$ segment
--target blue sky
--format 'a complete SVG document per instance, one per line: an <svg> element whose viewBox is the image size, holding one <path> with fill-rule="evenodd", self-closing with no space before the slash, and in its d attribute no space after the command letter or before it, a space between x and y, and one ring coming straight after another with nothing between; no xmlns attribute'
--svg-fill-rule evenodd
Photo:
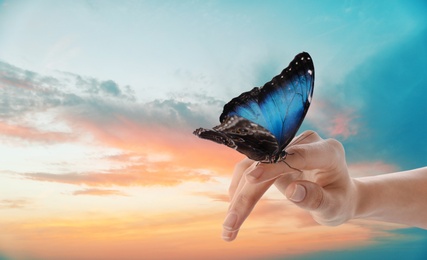
<svg viewBox="0 0 427 260"><path fill-rule="evenodd" d="M240 240L227 245L217 239L226 205L226 193L233 165L242 157L231 150L198 140L191 134L194 128L216 126L223 104L242 92L263 84L281 71L298 52L307 51L313 58L316 74L313 102L301 130L313 129L326 138L336 138L344 144L351 173L357 177L425 166L427 159L427 106L425 100L427 93L427 5L426 1L337 1L50 1L0 0L0 230L6 230L0 237L0 259L54 259L62 257L61 252L73 252L82 259L73 245L87 246L93 257L104 257L126 252L128 257L138 257L138 250L144 249L147 254L163 242L176 256L172 248L182 248L179 237L189 245L199 243L199 259L222 251L237 259L295 256L296 252L304 259L329 259L333 256L372 256L387 257L390 252L399 254L411 246L412 259L424 259L427 234L422 230L382 223L357 221L333 229L315 226L298 208L271 202L284 198L274 190L266 195L242 229ZM63 232L57 251L44 249ZM329 238L331 242L318 242L316 236ZM279 248L283 241L288 241L287 250ZM257 250L252 241L257 241L264 250ZM192 257L180 251L183 260ZM97 233L109 238L100 241ZM103 246L114 251L97 250ZM131 241L144 241L135 246ZM138 223L143 218L147 226ZM152 226L162 231L153 232Z"/></svg>

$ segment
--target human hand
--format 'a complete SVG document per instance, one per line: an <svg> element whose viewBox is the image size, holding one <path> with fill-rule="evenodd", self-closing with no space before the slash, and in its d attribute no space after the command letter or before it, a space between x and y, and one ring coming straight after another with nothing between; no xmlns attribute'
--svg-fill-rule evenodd
<svg viewBox="0 0 427 260"><path fill-rule="evenodd" d="M342 145L334 139L323 140L316 132L307 131L294 139L286 150L288 154L283 162L272 164L261 164L248 159L245 159L236 165L229 191L231 201L227 216L223 224L223 240L230 241L235 239L240 227L248 216L258 201L269 188L273 184L291 201L296 205L310 212L316 222L325 225L340 225L354 216L357 205L356 186L353 180L349 175L345 159L345 153Z"/></svg>

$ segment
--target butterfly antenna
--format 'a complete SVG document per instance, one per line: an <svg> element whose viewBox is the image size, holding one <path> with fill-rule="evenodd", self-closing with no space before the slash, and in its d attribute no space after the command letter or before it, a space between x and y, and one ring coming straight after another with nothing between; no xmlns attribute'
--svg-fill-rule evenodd
<svg viewBox="0 0 427 260"><path fill-rule="evenodd" d="M284 163L290 168L301 173L302 173L302 170L296 168L291 166L290 164L285 161L286 158L288 154L291 155L293 155L293 153L286 153L285 155L280 161Z"/></svg>

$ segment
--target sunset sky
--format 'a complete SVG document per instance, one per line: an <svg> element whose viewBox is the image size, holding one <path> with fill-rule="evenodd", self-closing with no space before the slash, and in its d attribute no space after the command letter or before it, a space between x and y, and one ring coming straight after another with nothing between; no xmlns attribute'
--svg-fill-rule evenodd
<svg viewBox="0 0 427 260"><path fill-rule="evenodd" d="M224 104L242 92L263 84L281 71L301 51L309 52L315 64L316 78L312 104L300 131L312 129L325 138L336 138L344 144L351 175L355 177L375 175L425 166L427 161L427 2L422 0L381 1L111 1L0 0L0 260L111 259L348 259L403 257L407 259L427 259L427 231L400 225L363 220L354 220L338 227L326 227L316 224L309 215L286 200L273 186L259 203L243 226L236 241L229 243L221 239L222 224L228 205L227 191L234 165L245 157L229 148L196 137L191 133L195 128L216 126Z"/></svg>

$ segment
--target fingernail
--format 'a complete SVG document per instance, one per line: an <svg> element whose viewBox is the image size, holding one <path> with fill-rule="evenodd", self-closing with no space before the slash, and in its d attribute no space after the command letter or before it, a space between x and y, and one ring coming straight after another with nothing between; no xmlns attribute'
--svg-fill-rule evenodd
<svg viewBox="0 0 427 260"><path fill-rule="evenodd" d="M300 202L304 199L306 195L306 191L305 187L299 184L297 184L296 186L295 184L294 190L289 192L291 194L289 198L291 200L294 202Z"/></svg>
<svg viewBox="0 0 427 260"><path fill-rule="evenodd" d="M223 223L223 228L229 231L233 231L235 230L235 226L236 224L238 219L238 215L234 213L229 213L231 214L228 214L224 222Z"/></svg>
<svg viewBox="0 0 427 260"><path fill-rule="evenodd" d="M234 240L237 236L239 230L229 231L224 229L222 232L222 239L229 242Z"/></svg>
<svg viewBox="0 0 427 260"><path fill-rule="evenodd" d="M254 180L258 179L263 173L263 169L261 167L257 167L249 173L247 174L247 178L248 177Z"/></svg>

